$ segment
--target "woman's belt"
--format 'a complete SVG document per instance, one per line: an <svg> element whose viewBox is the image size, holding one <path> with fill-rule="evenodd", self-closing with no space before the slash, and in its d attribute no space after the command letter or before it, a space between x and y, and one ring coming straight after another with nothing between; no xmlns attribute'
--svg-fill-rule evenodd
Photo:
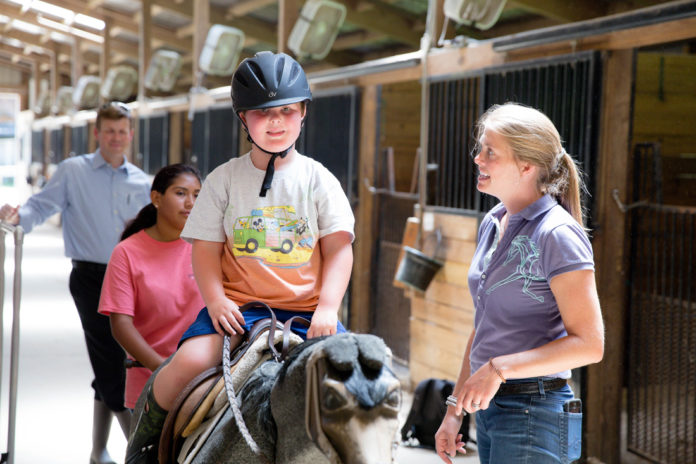
<svg viewBox="0 0 696 464"><path fill-rule="evenodd" d="M507 383L501 384L497 393L496 396L518 395L523 394L540 394L539 386L539 382L523 382L521 383ZM556 378L551 380L543 380L543 387L544 391L548 391L557 390L567 385L567 379Z"/></svg>

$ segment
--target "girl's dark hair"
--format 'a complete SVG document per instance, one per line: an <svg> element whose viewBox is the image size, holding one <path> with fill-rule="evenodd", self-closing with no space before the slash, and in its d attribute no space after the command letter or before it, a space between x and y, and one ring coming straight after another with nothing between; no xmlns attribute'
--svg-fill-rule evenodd
<svg viewBox="0 0 696 464"><path fill-rule="evenodd" d="M183 174L190 174L195 176L201 182L199 171L193 166L178 163L161 168L155 176L152 184L151 191L156 191L162 194L169 188L177 177ZM121 236L121 241L140 231L156 224L157 220L157 210L153 204L149 203L139 211L136 217L127 224Z"/></svg>

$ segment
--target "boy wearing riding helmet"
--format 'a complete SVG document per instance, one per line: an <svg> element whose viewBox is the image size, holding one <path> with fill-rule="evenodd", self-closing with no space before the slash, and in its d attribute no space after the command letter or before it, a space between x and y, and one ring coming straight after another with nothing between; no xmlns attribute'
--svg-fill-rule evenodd
<svg viewBox="0 0 696 464"><path fill-rule="evenodd" d="M353 261L352 248L354 219L350 205L337 179L319 163L297 152L295 148L311 96L305 73L297 61L282 53L261 52L239 64L232 79L231 92L233 107L252 143L251 151L218 167L207 177L181 236L193 243L192 259L195 278L206 306L183 337L178 350L169 363L159 372L147 394L147 403L128 444L126 463L156 462L159 435L166 415L181 388L203 371L220 364L224 333L230 334L232 350L241 342L243 334L258 320L269 315L257 309L240 312L239 307L251 301L261 301L276 309L277 318L282 322L298 314L312 321L309 327L296 330L305 339L346 331L336 317L349 280Z"/></svg>

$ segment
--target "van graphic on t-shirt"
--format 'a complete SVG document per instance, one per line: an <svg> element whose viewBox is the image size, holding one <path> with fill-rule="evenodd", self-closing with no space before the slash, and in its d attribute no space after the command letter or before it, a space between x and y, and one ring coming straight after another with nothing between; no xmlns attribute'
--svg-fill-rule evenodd
<svg viewBox="0 0 696 464"><path fill-rule="evenodd" d="M251 210L251 215L238 217L234 220L233 237L233 252L236 257L253 257L261 259L270 265L294 265L306 263L311 255L314 243L314 238L308 227L306 218L296 218L295 208L291 206L274 206L255 209Z"/></svg>

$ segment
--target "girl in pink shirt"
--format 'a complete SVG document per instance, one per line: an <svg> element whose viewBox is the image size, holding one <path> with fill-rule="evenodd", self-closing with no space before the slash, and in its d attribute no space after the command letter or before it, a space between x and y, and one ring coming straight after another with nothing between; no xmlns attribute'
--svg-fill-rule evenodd
<svg viewBox="0 0 696 464"><path fill-rule="evenodd" d="M107 267L100 300L99 313L109 316L114 337L128 353L128 357L145 367L128 368L125 395L125 406L132 409L150 374L170 355L176 350L179 339L204 305L194 278L191 261L191 245L179 237L201 187L201 181L196 168L181 164L175 164L161 169L154 178L151 190L151 203L143 208L123 233L121 242L115 247Z"/></svg>

